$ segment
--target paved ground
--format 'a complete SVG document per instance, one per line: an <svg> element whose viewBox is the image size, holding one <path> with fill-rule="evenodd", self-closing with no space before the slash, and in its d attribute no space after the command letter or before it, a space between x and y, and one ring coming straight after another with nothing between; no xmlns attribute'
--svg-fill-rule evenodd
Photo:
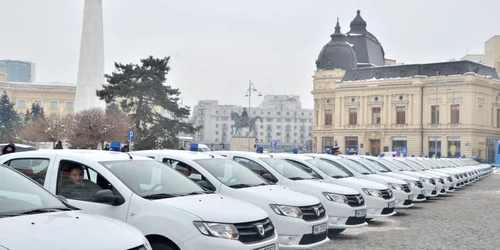
<svg viewBox="0 0 500 250"><path fill-rule="evenodd" d="M368 249L372 250L385 249L465 249L500 249L500 172L483 179L446 197L438 198L422 203L417 203L414 207L404 210L397 210L398 214L392 217L372 222L368 227L346 230L340 235L334 237L329 245L319 248L321 250Z"/></svg>

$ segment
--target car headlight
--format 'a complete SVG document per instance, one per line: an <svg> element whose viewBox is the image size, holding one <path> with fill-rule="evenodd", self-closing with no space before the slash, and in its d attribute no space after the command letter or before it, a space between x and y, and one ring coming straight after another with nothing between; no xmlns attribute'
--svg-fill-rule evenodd
<svg viewBox="0 0 500 250"><path fill-rule="evenodd" d="M429 184L430 180L429 178L421 177L419 179L424 182L428 182Z"/></svg>
<svg viewBox="0 0 500 250"><path fill-rule="evenodd" d="M291 217L298 218L302 218L303 214L299 207L281 205L271 204L270 206L271 208L276 214Z"/></svg>
<svg viewBox="0 0 500 250"><path fill-rule="evenodd" d="M205 222L195 221L193 222L195 226L203 235L215 237L219 238L223 238L233 240L238 240L239 236L239 233L235 226L231 224L217 223Z"/></svg>
<svg viewBox="0 0 500 250"><path fill-rule="evenodd" d="M401 184L389 183L387 184L393 189L402 191L403 190L403 186Z"/></svg>
<svg viewBox="0 0 500 250"><path fill-rule="evenodd" d="M378 197L382 197L382 193L378 190L374 189L365 189L364 187L363 191L368 195Z"/></svg>
<svg viewBox="0 0 500 250"><path fill-rule="evenodd" d="M339 194L331 193L327 192L323 192L323 194L327 200L344 204L348 204L348 200L347 200L346 196Z"/></svg>

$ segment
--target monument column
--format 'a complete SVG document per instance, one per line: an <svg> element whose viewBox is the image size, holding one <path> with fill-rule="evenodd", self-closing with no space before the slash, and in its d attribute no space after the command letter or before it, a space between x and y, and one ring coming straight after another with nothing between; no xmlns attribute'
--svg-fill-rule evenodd
<svg viewBox="0 0 500 250"><path fill-rule="evenodd" d="M104 73L104 52L103 29L103 23L102 0L85 0L84 12L79 62L78 74L74 109L75 113L86 109L95 108L106 108L105 102L100 100L96 95L96 91L101 88L105 82Z"/></svg>

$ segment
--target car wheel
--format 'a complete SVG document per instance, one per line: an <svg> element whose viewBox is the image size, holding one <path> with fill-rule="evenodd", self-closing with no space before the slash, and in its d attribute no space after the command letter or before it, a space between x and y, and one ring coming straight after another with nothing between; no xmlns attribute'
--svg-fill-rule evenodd
<svg viewBox="0 0 500 250"><path fill-rule="evenodd" d="M344 231L346 230L344 229L329 229L328 232L328 237L333 237L343 232Z"/></svg>
<svg viewBox="0 0 500 250"><path fill-rule="evenodd" d="M170 245L166 243L160 242L152 242L151 245L152 249L155 250L178 250L177 248Z"/></svg>

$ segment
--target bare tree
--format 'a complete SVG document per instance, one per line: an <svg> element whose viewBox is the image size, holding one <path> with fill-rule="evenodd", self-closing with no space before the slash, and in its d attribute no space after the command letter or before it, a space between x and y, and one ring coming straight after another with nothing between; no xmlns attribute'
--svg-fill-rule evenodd
<svg viewBox="0 0 500 250"><path fill-rule="evenodd" d="M69 142L73 147L82 148L95 148L101 143L105 141L120 140L127 137L128 123L125 117L113 116L106 116L106 112L102 109L96 108L84 110L75 115L71 128L71 132L68 137Z"/></svg>
<svg viewBox="0 0 500 250"><path fill-rule="evenodd" d="M71 115L67 115L65 116L53 116L47 119L40 119L36 121L31 122L25 126L22 133L20 137L25 140L36 142L40 142L49 141L55 144L59 140L65 139L71 129L71 125L73 119Z"/></svg>

